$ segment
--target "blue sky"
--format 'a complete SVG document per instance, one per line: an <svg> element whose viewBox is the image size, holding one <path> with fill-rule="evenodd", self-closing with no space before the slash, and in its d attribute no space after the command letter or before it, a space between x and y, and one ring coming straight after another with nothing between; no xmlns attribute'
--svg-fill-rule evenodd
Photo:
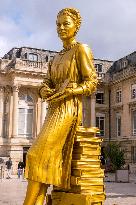
<svg viewBox="0 0 136 205"><path fill-rule="evenodd" d="M111 60L115 60L124 56L136 50L136 0L1 0L0 11L0 56L2 56L7 52L13 47L27 46L45 49L56 50L60 50L62 47L61 41L57 37L55 21L56 21L56 16L59 10L66 7L73 7L78 8L80 12L82 17L82 25L77 37L78 41L87 44L92 48L95 58L99 58Z"/></svg>

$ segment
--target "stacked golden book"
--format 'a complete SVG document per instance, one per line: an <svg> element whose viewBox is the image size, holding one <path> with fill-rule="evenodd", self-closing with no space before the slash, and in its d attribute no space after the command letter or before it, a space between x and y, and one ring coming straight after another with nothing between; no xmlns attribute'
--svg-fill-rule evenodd
<svg viewBox="0 0 136 205"><path fill-rule="evenodd" d="M104 171L101 167L100 154L101 156L101 148L102 138L98 136L99 129L95 128L88 128L78 127L75 141L73 149L72 162L71 184L71 192L86 195L90 195L91 202L95 204L102 204L105 199L104 186Z"/></svg>
<svg viewBox="0 0 136 205"><path fill-rule="evenodd" d="M73 148L72 158L71 171L71 188L70 190L66 192L62 191L58 192L52 192L52 205L100 205L104 204L105 197L104 186L104 171L101 167L100 154L101 156L101 148L102 138L98 136L97 135L99 130L95 127L91 128L85 128L80 126L77 130L76 136Z"/></svg>

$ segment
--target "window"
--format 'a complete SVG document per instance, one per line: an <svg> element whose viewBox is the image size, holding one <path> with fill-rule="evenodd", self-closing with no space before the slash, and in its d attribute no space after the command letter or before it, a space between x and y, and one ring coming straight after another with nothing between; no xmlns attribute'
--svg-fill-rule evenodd
<svg viewBox="0 0 136 205"><path fill-rule="evenodd" d="M29 53L28 59L31 61L38 61L38 55L37 54Z"/></svg>
<svg viewBox="0 0 136 205"><path fill-rule="evenodd" d="M20 100L28 102L32 102L33 104L33 98L29 95L23 95L19 97L19 101Z"/></svg>
<svg viewBox="0 0 136 205"><path fill-rule="evenodd" d="M136 98L136 84L133 84L131 87L131 98L134 99Z"/></svg>
<svg viewBox="0 0 136 205"><path fill-rule="evenodd" d="M118 112L116 115L116 127L117 137L121 136L121 116Z"/></svg>
<svg viewBox="0 0 136 205"><path fill-rule="evenodd" d="M131 149L131 155L132 163L136 163L136 146L132 146Z"/></svg>
<svg viewBox="0 0 136 205"><path fill-rule="evenodd" d="M19 116L18 129L18 133L19 135L23 135L32 136L32 132L33 118L33 109L29 108L19 108Z"/></svg>
<svg viewBox="0 0 136 205"><path fill-rule="evenodd" d="M122 100L122 91L121 90L117 90L116 93L116 103L120 103Z"/></svg>
<svg viewBox="0 0 136 205"><path fill-rule="evenodd" d="M135 135L136 135L136 110L132 112L132 134Z"/></svg>
<svg viewBox="0 0 136 205"><path fill-rule="evenodd" d="M27 59L27 53L25 53L24 56L25 59Z"/></svg>
<svg viewBox="0 0 136 205"><path fill-rule="evenodd" d="M48 62L48 56L47 54L45 58L46 62Z"/></svg>
<svg viewBox="0 0 136 205"><path fill-rule="evenodd" d="M17 50L16 55L17 58L20 58L21 56L21 51L19 50Z"/></svg>
<svg viewBox="0 0 136 205"><path fill-rule="evenodd" d="M96 116L96 128L97 126L100 130L100 135L103 136L105 135L105 116L101 115L102 116Z"/></svg>
<svg viewBox="0 0 136 205"><path fill-rule="evenodd" d="M96 103L100 104L104 104L104 93L102 92L97 92L96 95Z"/></svg>
<svg viewBox="0 0 136 205"><path fill-rule="evenodd" d="M22 136L32 137L33 133L33 122L34 108L33 99L30 95L24 94L26 95L21 95L19 98L19 109L18 113L19 111L18 126L18 134Z"/></svg>
<svg viewBox="0 0 136 205"><path fill-rule="evenodd" d="M128 64L128 60L122 60L120 63L120 68L126 68Z"/></svg>
<svg viewBox="0 0 136 205"><path fill-rule="evenodd" d="M126 61L125 59L122 63L122 67L125 68L127 67L128 63L127 59Z"/></svg>
<svg viewBox="0 0 136 205"><path fill-rule="evenodd" d="M54 59L54 55L50 55L50 60L53 60Z"/></svg>
<svg viewBox="0 0 136 205"><path fill-rule="evenodd" d="M26 96L26 101L29 102L33 103L33 98L31 96L27 95Z"/></svg>
<svg viewBox="0 0 136 205"><path fill-rule="evenodd" d="M102 72L102 64L95 64L96 71L98 72Z"/></svg>

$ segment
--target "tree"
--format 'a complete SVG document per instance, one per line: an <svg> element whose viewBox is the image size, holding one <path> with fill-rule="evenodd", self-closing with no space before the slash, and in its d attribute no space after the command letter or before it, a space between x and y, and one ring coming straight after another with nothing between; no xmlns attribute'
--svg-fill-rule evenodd
<svg viewBox="0 0 136 205"><path fill-rule="evenodd" d="M121 169L122 167L125 163L124 155L124 151L120 149L120 145L116 143L111 142L109 143L108 143L104 150L105 159L108 161L109 159L110 163L110 167L111 171L116 171L117 169Z"/></svg>

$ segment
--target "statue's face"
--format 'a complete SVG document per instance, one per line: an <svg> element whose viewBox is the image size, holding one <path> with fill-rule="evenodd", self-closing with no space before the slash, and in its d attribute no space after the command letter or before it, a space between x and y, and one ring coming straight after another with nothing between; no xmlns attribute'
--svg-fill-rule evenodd
<svg viewBox="0 0 136 205"><path fill-rule="evenodd" d="M57 23L57 28L58 36L59 36L61 40L67 40L75 36L76 28L75 24L72 18L69 16L65 14L63 14L59 16L56 23Z"/></svg>

